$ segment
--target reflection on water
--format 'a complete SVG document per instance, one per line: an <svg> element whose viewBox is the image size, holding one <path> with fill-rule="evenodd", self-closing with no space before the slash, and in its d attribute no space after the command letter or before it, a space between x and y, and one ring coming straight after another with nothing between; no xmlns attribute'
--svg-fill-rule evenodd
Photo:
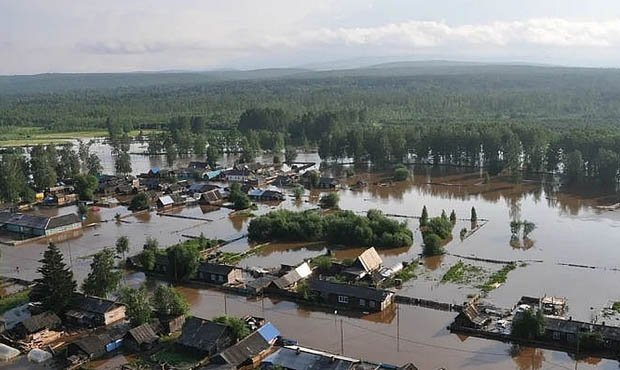
<svg viewBox="0 0 620 370"><path fill-rule="evenodd" d="M448 253L504 260L540 260L544 262L528 262L510 273L507 283L490 293L489 299L499 306L510 307L522 295L534 296L548 294L568 297L572 317L590 320L590 306L600 305L617 298L619 273L610 268L619 268L620 212L604 212L591 208L591 204L612 204L617 197L590 189L561 192L557 184L546 177L531 177L518 187L498 177L485 185L482 172L444 167L413 166L413 178L403 182L390 182L390 175L359 173L345 180L348 185L365 180L369 185L361 190L340 190L340 207L362 213L374 207L391 214L418 216L425 205L432 217L454 209L458 218L467 219L473 206L479 217L490 221L464 241L456 237L445 246ZM377 361L387 360L398 363L413 361L421 368L532 369L551 368L558 364L571 367L576 363L565 354L534 349L520 349L516 354L505 344L451 335L445 329L455 314L405 306L399 308L401 341L400 351L396 351L396 312L392 311L357 318L306 309L293 303L268 299L256 301L203 289L181 288L196 315L209 318L226 313L234 315L259 314L274 322L287 337L298 339L307 345L329 350L339 347L338 319L344 320L345 354ZM129 215L125 206L88 213L85 223L99 223L97 227L54 237L79 281L89 270L90 256L106 246L112 246L118 236L127 235L130 240L130 254L139 253L147 237L156 237L162 247L184 240L183 235L204 235L210 238L233 239L245 234L251 217L229 216L230 209L206 210L202 207L190 207L172 210L174 214L192 217L197 219L166 217L151 213L140 213L124 219L128 223L102 222L114 219L114 214ZM440 283L441 277L459 258L447 255L425 258L416 271L417 278L406 283L400 294L460 304L468 295L479 291L474 287ZM274 267L283 264L295 264L326 252L329 246L305 243L274 243L241 261L242 266ZM1 247L0 275L16 276L15 267L20 266L20 278L33 279L47 241L40 241L17 247ZM414 246L378 251L387 266L414 259L421 253L421 239L416 219L399 218L414 232ZM516 249L510 245L510 221L517 219L532 221L538 226L531 236L532 244L522 244ZM322 191L311 191L309 201L297 202L290 198L279 204L261 204L255 214L263 214L275 208L304 209L315 207ZM152 166L163 164L160 159L133 155L135 170L144 173ZM615 362L587 359L579 363L579 368L616 368ZM331 251L337 259L353 259L362 252L362 248ZM251 247L246 238L224 246L224 251L241 252ZM51 215L75 212L75 207L39 209L39 213ZM128 285L137 286L145 279L141 274L129 274L124 277ZM562 266L558 262L598 266L607 269L587 269ZM468 221L459 221L455 228L455 236L463 226L469 228ZM300 155L299 160L316 160L316 154ZM495 271L499 266L481 263L486 270ZM109 172L112 161L103 163ZM194 158L182 158L180 165ZM224 164L232 158L224 157Z"/></svg>

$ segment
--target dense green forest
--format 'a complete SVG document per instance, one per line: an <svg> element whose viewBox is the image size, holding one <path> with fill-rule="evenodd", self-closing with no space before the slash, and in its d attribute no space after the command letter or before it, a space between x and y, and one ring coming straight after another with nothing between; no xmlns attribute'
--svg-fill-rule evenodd
<svg viewBox="0 0 620 370"><path fill-rule="evenodd" d="M174 116L202 116L212 125L234 124L242 112L251 107L281 108L291 117L309 112L367 109L369 121L386 124L417 122L427 124L440 122L461 123L481 122L532 123L553 127L593 125L614 125L620 111L620 71L612 70L519 66L427 66L390 64L383 66L354 70L317 72L298 70L273 70L248 72L174 73L114 75L53 75L0 77L0 126L39 126L55 131L82 128L104 128L108 117L133 127L158 127Z"/></svg>
<svg viewBox="0 0 620 370"><path fill-rule="evenodd" d="M279 157L291 146L318 147L320 156L325 159L349 158L384 168L407 160L437 165L482 166L492 175L505 173L518 182L524 172L551 172L563 174L567 182L595 181L609 185L617 184L620 165L620 70L517 66L391 64L356 70L318 72L299 70L273 70L242 72L131 74L123 81L120 75L55 75L0 77L0 135L4 136L20 130L41 130L48 132L100 129L107 130L113 149L117 173L131 173L128 132L137 129L158 129L149 136L149 153L166 153L170 165L180 156L188 154L203 156L213 165L223 151L241 153L241 162L251 162L261 150L273 151ZM27 162L17 150L5 151L0 162L1 199L13 201L31 196L30 186L40 190L55 184L58 179L76 176L78 172L97 173L100 165L84 143L77 149L34 146Z"/></svg>

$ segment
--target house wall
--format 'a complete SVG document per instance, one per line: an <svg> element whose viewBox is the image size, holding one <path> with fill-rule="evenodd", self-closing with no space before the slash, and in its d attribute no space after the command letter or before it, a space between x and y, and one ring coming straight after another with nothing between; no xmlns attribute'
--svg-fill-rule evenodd
<svg viewBox="0 0 620 370"><path fill-rule="evenodd" d="M45 230L45 235L52 235L67 231L75 230L80 229L82 228L82 224L81 222L77 222L72 224L58 227L53 229L49 229Z"/></svg>
<svg viewBox="0 0 620 370"><path fill-rule="evenodd" d="M123 319L126 317L126 307L124 306L120 306L104 314L104 325L108 325Z"/></svg>
<svg viewBox="0 0 620 370"><path fill-rule="evenodd" d="M346 307L353 310L373 311L377 312L382 310L388 306L385 301L383 302L378 302L374 300L370 300L363 298L356 297L347 295L327 294L322 293L321 296L330 304L336 306Z"/></svg>
<svg viewBox="0 0 620 370"><path fill-rule="evenodd" d="M216 274L200 271L198 274L198 279L209 283L221 285L229 282L227 277L226 275Z"/></svg>

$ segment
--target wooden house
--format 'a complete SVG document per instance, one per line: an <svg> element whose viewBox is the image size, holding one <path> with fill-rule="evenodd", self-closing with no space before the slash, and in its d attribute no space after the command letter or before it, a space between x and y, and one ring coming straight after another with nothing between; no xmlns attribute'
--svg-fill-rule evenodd
<svg viewBox="0 0 620 370"><path fill-rule="evenodd" d="M361 286L350 284L344 284L322 280L314 279L309 282L310 291L325 302L336 307L341 307L353 310L357 310L378 312L383 310L390 306L394 301L394 293L390 291Z"/></svg>
<svg viewBox="0 0 620 370"><path fill-rule="evenodd" d="M225 365L229 365L234 369L248 368L249 369L256 369L269 352L275 342L280 335L278 329L270 323L267 323L245 338L214 356L210 363Z"/></svg>
<svg viewBox="0 0 620 370"><path fill-rule="evenodd" d="M202 281L213 284L221 285L228 284L232 284L243 280L243 271L237 267L228 265L208 263L209 262L202 262L198 269L196 279Z"/></svg>
<svg viewBox="0 0 620 370"><path fill-rule="evenodd" d="M108 325L117 322L126 318L126 307L123 305L110 300L97 297L78 294L74 303L69 311L65 314L68 321L74 324L91 327Z"/></svg>
<svg viewBox="0 0 620 370"><path fill-rule="evenodd" d="M126 334L124 342L126 347L136 351L144 351L152 349L155 344L159 341L159 338L155 331L150 323L146 323L131 329Z"/></svg>
<svg viewBox="0 0 620 370"><path fill-rule="evenodd" d="M230 346L233 342L233 334L232 330L229 326L222 324L195 317L188 317L183 326L181 335L176 343L180 349L200 355L204 357L212 356Z"/></svg>

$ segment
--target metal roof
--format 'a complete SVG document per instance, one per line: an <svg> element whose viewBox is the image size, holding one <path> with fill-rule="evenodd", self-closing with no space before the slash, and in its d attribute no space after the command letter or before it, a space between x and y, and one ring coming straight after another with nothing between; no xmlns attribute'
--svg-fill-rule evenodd
<svg viewBox="0 0 620 370"><path fill-rule="evenodd" d="M269 356L262 362L264 364L277 365L290 370L349 370L353 364L360 362L358 360L321 351L295 346L287 346L280 349Z"/></svg>
<svg viewBox="0 0 620 370"><path fill-rule="evenodd" d="M267 323L258 329L257 332L268 342L272 342L276 340L280 335L279 331L272 323L268 322Z"/></svg>
<svg viewBox="0 0 620 370"><path fill-rule="evenodd" d="M74 213L59 216L51 217L27 214L6 212L0 212L0 224L10 225L14 225L28 228L46 230L81 222L80 218Z"/></svg>
<svg viewBox="0 0 620 370"><path fill-rule="evenodd" d="M164 206L170 205L174 204L174 201L171 196L167 195L159 198L158 201Z"/></svg>

